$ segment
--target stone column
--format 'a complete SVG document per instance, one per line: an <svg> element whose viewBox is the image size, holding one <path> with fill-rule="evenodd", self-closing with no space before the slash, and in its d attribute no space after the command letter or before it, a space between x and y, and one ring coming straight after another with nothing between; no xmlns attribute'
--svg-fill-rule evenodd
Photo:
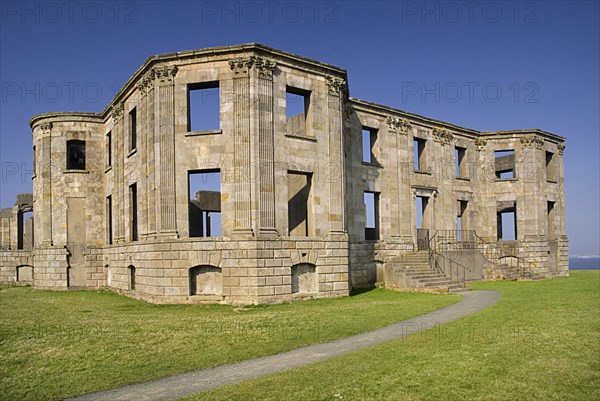
<svg viewBox="0 0 600 401"><path fill-rule="evenodd" d="M160 231L161 236L177 236L176 217L175 174L175 139L174 135L175 131L174 106L174 78L177 72L177 66L166 66L164 67L155 69L155 73L158 90L159 141L160 167L159 173Z"/></svg>
<svg viewBox="0 0 600 401"><path fill-rule="evenodd" d="M346 81L339 78L327 76L328 98L328 111L327 109L329 132L329 164L333 169L332 173L329 178L329 215L328 217L330 225L329 236L345 235L344 209L345 205L344 171L345 169L344 162L344 143L342 134L343 120L343 99L346 89Z"/></svg>
<svg viewBox="0 0 600 401"><path fill-rule="evenodd" d="M54 177L53 170L59 168L59 166L52 166L51 157L52 152L51 145L51 139L52 123L45 123L40 126L42 132L40 144L40 148L36 150L40 156L41 170L41 175L40 179L41 185L40 201L41 205L41 215L35 217L37 224L41 225L41 230L37 233L40 237L39 242L36 238L36 242L45 247L53 245L52 228L53 207L52 204L52 181Z"/></svg>
<svg viewBox="0 0 600 401"><path fill-rule="evenodd" d="M146 86L146 108L148 111L146 121L146 136L148 137L146 142L147 162L145 169L147 176L147 190L148 194L147 198L148 218L148 230L147 235L151 237L155 236L157 232L157 205L156 198L158 195L156 188L156 132L155 115L157 115L157 106L155 100L155 87L154 83L155 75L153 68L146 75L144 79Z"/></svg>
<svg viewBox="0 0 600 401"><path fill-rule="evenodd" d="M457 213L456 210L456 196L452 189L452 184L455 178L454 153L454 136L450 131L440 128L433 129L434 142L439 143L437 157L434 157L433 172L434 176L437 181L437 186L439 190L439 195L435 203L437 208L434 212L435 220L436 225L431 228L430 236L435 235L435 230L455 230ZM457 238L452 234L450 238L453 242Z"/></svg>
<svg viewBox="0 0 600 401"><path fill-rule="evenodd" d="M148 147L147 124L148 107L147 106L147 87L144 77L137 83L137 87L139 94L139 101L137 107L137 123L138 137L141 141L139 148L139 155L141 162L137 167L138 208L140 216L139 221L139 237L144 240L147 236L148 228L148 220L149 212L147 200L149 196L147 181Z"/></svg>
<svg viewBox="0 0 600 401"><path fill-rule="evenodd" d="M408 121L404 119L391 116L387 118L388 132L392 134L395 138L395 144L397 155L397 190L398 198L397 233L392 235L398 242L409 244L413 244L412 229L412 216L414 211L412 206L413 202L411 192L406 190L409 185L410 174L412 171L412 167L409 156L409 137L408 133L412 130L412 124Z"/></svg>
<svg viewBox="0 0 600 401"><path fill-rule="evenodd" d="M243 236L252 236L251 205L252 198L251 189L251 166L250 119L250 70L254 62L254 57L228 61L233 74L233 101L234 161L234 186L235 190L234 197L235 221L233 234Z"/></svg>
<svg viewBox="0 0 600 401"><path fill-rule="evenodd" d="M124 112L124 106L122 102L114 106L112 111L113 125L114 157L114 192L112 196L114 209L113 216L116 221L114 225L115 233L115 243L121 243L125 241L125 218L124 185L124 168L125 136L123 112Z"/></svg>
<svg viewBox="0 0 600 401"><path fill-rule="evenodd" d="M273 106L273 71L275 67L275 62L256 57L252 77L256 82L256 91L257 101L255 106L258 132L257 138L258 156L258 164L257 185L259 205L258 220L258 234L262 236L277 236L275 221L275 198L274 165L274 129Z"/></svg>
<svg viewBox="0 0 600 401"><path fill-rule="evenodd" d="M541 186L546 184L545 171L545 165L544 140L535 135L520 138L521 147L520 154L516 155L516 159L519 163L516 166L520 191L517 195L517 219L519 224L517 228L518 239L538 241L542 235L546 241L546 206L547 199L545 195L545 191L541 191ZM519 217L519 212L523 214Z"/></svg>

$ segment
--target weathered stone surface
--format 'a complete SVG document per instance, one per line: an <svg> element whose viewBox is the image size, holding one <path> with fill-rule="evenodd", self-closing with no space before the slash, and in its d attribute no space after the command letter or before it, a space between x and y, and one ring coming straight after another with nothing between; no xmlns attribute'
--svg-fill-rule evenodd
<svg viewBox="0 0 600 401"><path fill-rule="evenodd" d="M72 287L106 288L158 303L261 303L348 295L350 289L382 282L386 266L417 247L417 197L427 197L422 226L447 241L457 241L457 215L461 215L461 230L472 230L497 253L487 252L494 261L521 258L533 278L568 274L568 246L564 217L564 138L539 130L480 132L349 97L346 70L260 45L252 44L169 54L148 59L101 113L47 113L31 119L35 157L33 195L20 195L14 207L0 211L0 282L31 282L34 287L60 289ZM187 91L205 85L216 88L212 95L219 97L219 129L191 133ZM195 220L203 213L221 212L221 237L202 238L190 228L190 205L198 204ZM188 172L220 172L220 195L212 190L190 194ZM517 239L497 242L498 210L516 211ZM85 169L67 169L68 141L85 141ZM365 190L376 195L376 226L366 230ZM497 263L476 270L481 277L511 278L511 270ZM289 92L304 96L304 111L286 119ZM371 162L363 162L362 129L370 131ZM415 172L415 138L422 145L419 167ZM497 178L498 166L504 171L514 169L514 178ZM19 217L33 209L33 236L30 220L20 224ZM495 151L514 150L514 156L496 160ZM17 248L32 241L32 250ZM377 240L366 240L366 234L376 235Z"/></svg>

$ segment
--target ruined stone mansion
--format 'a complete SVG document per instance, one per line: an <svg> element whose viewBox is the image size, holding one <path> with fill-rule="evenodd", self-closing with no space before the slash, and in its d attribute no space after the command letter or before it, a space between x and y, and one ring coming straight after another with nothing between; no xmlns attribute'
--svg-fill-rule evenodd
<svg viewBox="0 0 600 401"><path fill-rule="evenodd" d="M34 161L33 194L20 194L15 205L0 213L0 282L23 283L46 289L107 288L156 303L265 303L307 298L346 296L352 288L382 284L391 288L451 290L473 280L543 278L568 274L563 165L564 138L538 129L481 132L350 97L345 69L257 44L248 44L157 55L147 59L102 112L52 112L31 118Z"/></svg>

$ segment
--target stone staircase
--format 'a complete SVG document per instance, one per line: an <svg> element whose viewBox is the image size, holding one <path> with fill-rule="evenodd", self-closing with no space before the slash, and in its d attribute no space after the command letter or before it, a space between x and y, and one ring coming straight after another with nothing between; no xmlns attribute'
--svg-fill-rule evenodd
<svg viewBox="0 0 600 401"><path fill-rule="evenodd" d="M429 264L429 251L417 251L403 255L395 261L388 263L386 267L386 288L404 291L433 292L439 293L464 291L466 289L462 284L454 282L449 278L442 274L433 270Z"/></svg>

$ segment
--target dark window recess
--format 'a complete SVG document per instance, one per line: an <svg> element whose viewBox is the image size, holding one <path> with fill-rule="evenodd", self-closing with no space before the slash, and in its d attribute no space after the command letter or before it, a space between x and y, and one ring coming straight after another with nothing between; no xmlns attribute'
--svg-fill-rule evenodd
<svg viewBox="0 0 600 401"><path fill-rule="evenodd" d="M187 88L188 102L188 132L199 131L216 130L220 130L220 93L218 80L212 82L208 82L189 84Z"/></svg>
<svg viewBox="0 0 600 401"><path fill-rule="evenodd" d="M136 286L136 270L135 266L131 265L129 267L128 265L129 278L130 290L135 290Z"/></svg>
<svg viewBox="0 0 600 401"><path fill-rule="evenodd" d="M514 150L504 150L500 151L494 151L495 159L495 172L496 178L501 179L511 179L515 178L515 155Z"/></svg>
<svg viewBox="0 0 600 401"><path fill-rule="evenodd" d="M364 201L366 214L365 219L365 240L378 240L380 235L379 230L379 193L366 191L364 193Z"/></svg>
<svg viewBox="0 0 600 401"><path fill-rule="evenodd" d="M310 91L308 91L297 88L286 86L286 132L288 135L301 136L306 136L310 135L309 129L308 119L310 108Z"/></svg>
<svg viewBox="0 0 600 401"><path fill-rule="evenodd" d="M426 171L425 158L426 139L414 138L413 144L414 158L414 171Z"/></svg>
<svg viewBox="0 0 600 401"><path fill-rule="evenodd" d="M556 216L555 211L555 202L551 201L547 201L547 222L548 220L547 236L549 240L555 240L557 239L555 226L555 220Z"/></svg>
<svg viewBox="0 0 600 401"><path fill-rule="evenodd" d="M130 202L130 233L131 241L138 241L138 225L137 188L137 184L135 183L129 186Z"/></svg>
<svg viewBox="0 0 600 401"><path fill-rule="evenodd" d="M310 236L312 230L310 217L312 212L311 209L311 196L312 174L300 172L288 171L287 179L288 189L288 232L289 236L298 237L305 237Z"/></svg>
<svg viewBox="0 0 600 401"><path fill-rule="evenodd" d="M547 181L549 181L553 182L557 181L556 166L556 159L554 153L546 151L545 153L546 163L546 177Z"/></svg>
<svg viewBox="0 0 600 401"><path fill-rule="evenodd" d="M465 160L466 150L465 148L459 147L455 147L455 163L456 177L466 178L468 177Z"/></svg>
<svg viewBox="0 0 600 401"><path fill-rule="evenodd" d="M86 166L85 153L85 141L77 140L68 140L67 143L67 170L85 170Z"/></svg>
<svg viewBox="0 0 600 401"><path fill-rule="evenodd" d="M112 205L112 197L110 194L106 199L106 216L107 222L106 220L107 234L107 242L109 245L113 243L113 226Z"/></svg>
<svg viewBox="0 0 600 401"><path fill-rule="evenodd" d="M109 167L112 165L112 132L108 132L106 136L106 166Z"/></svg>
<svg viewBox="0 0 600 401"><path fill-rule="evenodd" d="M32 250L34 242L33 219L33 211L19 211L17 217L17 249L22 250Z"/></svg>
<svg viewBox="0 0 600 401"><path fill-rule="evenodd" d="M192 171L188 172L188 205L189 237L222 237L221 198L220 183L221 183L220 170L208 170Z"/></svg>
<svg viewBox="0 0 600 401"><path fill-rule="evenodd" d="M130 141L129 146L130 150L132 150L136 149L137 143L137 112L135 106L129 113L129 137Z"/></svg>

